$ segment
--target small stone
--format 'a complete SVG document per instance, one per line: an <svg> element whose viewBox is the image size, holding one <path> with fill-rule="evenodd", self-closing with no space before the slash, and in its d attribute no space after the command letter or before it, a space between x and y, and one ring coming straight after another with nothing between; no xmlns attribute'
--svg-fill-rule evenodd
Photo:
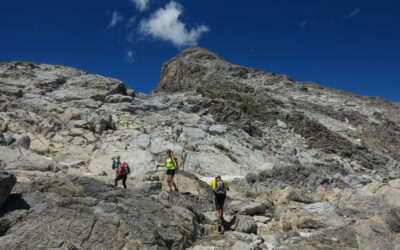
<svg viewBox="0 0 400 250"><path fill-rule="evenodd" d="M256 215L252 217L258 222L265 223L266 223L272 219L270 217L262 216L258 216Z"/></svg>
<svg viewBox="0 0 400 250"><path fill-rule="evenodd" d="M85 133L83 129L78 128L75 128L71 129L71 130L69 134L72 136L81 136Z"/></svg>
<svg viewBox="0 0 400 250"><path fill-rule="evenodd" d="M282 121L278 119L277 122L278 127L286 129L287 127L286 123L285 123Z"/></svg>

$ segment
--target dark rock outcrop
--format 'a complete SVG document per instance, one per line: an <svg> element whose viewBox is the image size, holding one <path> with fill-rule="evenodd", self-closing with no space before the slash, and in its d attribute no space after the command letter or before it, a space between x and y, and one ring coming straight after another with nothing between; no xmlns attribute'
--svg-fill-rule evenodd
<svg viewBox="0 0 400 250"><path fill-rule="evenodd" d="M201 234L198 217L189 200L184 202L191 210L184 207L171 208L162 204L152 197L148 197L146 193L116 188L94 179L73 177L56 177L50 178L40 178L30 183L22 183L16 186L15 191L22 194L22 198L29 206L30 210L14 210L9 205L8 212L1 219L10 221L14 225L7 230L1 238L0 249L13 248L28 249L73 247L77 249L155 248L160 249L183 249L191 245ZM24 213L22 221L16 214ZM174 196L174 200L184 200L179 196Z"/></svg>
<svg viewBox="0 0 400 250"><path fill-rule="evenodd" d="M16 178L15 175L4 171L0 171L0 208L2 207L4 203L7 199L12 189L16 182Z"/></svg>

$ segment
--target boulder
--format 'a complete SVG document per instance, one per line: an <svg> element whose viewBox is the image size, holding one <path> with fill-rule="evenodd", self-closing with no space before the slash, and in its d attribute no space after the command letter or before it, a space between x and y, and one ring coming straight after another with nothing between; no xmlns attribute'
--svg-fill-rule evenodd
<svg viewBox="0 0 400 250"><path fill-rule="evenodd" d="M251 216L256 215L264 214L266 210L266 208L265 204L258 202L249 202L251 203L246 203L246 205L241 208L240 213L240 214L251 215Z"/></svg>
<svg viewBox="0 0 400 250"><path fill-rule="evenodd" d="M31 208L28 213L19 210L20 217L15 216L15 213L7 213L0 219L9 220L9 228L6 234L0 237L0 249L52 249L122 249L127 246L133 249L182 249L190 247L196 239L201 237L201 232L197 216L186 208L185 200L176 195L174 199L185 206L174 205L174 208L168 208L144 193L107 185L101 181L86 177L67 176L67 177L55 176L51 178L45 176L28 183L21 184L19 188L20 198L16 197L15 204L10 204L9 209L21 209L21 203Z"/></svg>
<svg viewBox="0 0 400 250"><path fill-rule="evenodd" d="M105 101L107 103L117 103L128 102L132 102L133 98L134 97L127 95L115 94L107 97Z"/></svg>
<svg viewBox="0 0 400 250"><path fill-rule="evenodd" d="M263 177L261 175L254 173L248 173L245 178L247 182L247 183L252 184L263 180Z"/></svg>
<svg viewBox="0 0 400 250"><path fill-rule="evenodd" d="M208 132L212 135L222 135L226 133L227 131L227 130L226 126L220 125L211 125L208 130Z"/></svg>
<svg viewBox="0 0 400 250"><path fill-rule="evenodd" d="M305 203L313 203L313 200L304 193L305 192L295 191L293 190L287 197L287 199L298 202Z"/></svg>
<svg viewBox="0 0 400 250"><path fill-rule="evenodd" d="M50 141L43 136L41 135L37 135L39 136L34 137L31 144L30 150L37 153L41 155L44 155L49 152L49 149Z"/></svg>
<svg viewBox="0 0 400 250"><path fill-rule="evenodd" d="M287 128L287 124L284 122L278 119L277 122L278 127L285 129Z"/></svg>
<svg viewBox="0 0 400 250"><path fill-rule="evenodd" d="M22 148L20 149L15 149L8 147L0 147L0 161L4 162L6 166L5 165L5 170L14 170L37 171L50 171L54 165L54 162L31 151Z"/></svg>
<svg viewBox="0 0 400 250"><path fill-rule="evenodd" d="M143 182L139 182L135 185L135 189L141 190L141 191L145 192L149 192L154 190L160 190L162 189L162 185L161 182L145 181Z"/></svg>
<svg viewBox="0 0 400 250"><path fill-rule="evenodd" d="M308 204L303 207L303 209L311 213L326 214L332 213L336 211L335 210L333 206L330 203L326 202L315 202L317 203Z"/></svg>
<svg viewBox="0 0 400 250"><path fill-rule="evenodd" d="M12 189L16 182L16 178L14 174L4 171L0 171L0 208L2 207L4 203L7 199Z"/></svg>
<svg viewBox="0 0 400 250"><path fill-rule="evenodd" d="M5 138L7 141L8 146L19 146L26 149L29 149L31 142L31 140L29 136L25 135L10 133L6 133L5 136Z"/></svg>
<svg viewBox="0 0 400 250"><path fill-rule="evenodd" d="M296 224L297 228L302 229L317 229L325 227L323 226L325 225L321 222L311 218L305 217L307 218L301 218Z"/></svg>
<svg viewBox="0 0 400 250"><path fill-rule="evenodd" d="M252 233L257 234L257 224L253 217L246 215L241 215L237 216L237 222L235 230L239 232L247 233L250 234Z"/></svg>

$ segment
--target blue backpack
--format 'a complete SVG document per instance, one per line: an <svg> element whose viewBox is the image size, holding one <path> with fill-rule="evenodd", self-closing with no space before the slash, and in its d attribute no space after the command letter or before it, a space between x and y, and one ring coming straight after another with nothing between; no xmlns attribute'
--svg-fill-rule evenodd
<svg viewBox="0 0 400 250"><path fill-rule="evenodd" d="M114 161L113 159L112 168L112 169L116 169L118 166L117 162L119 161L116 159Z"/></svg>

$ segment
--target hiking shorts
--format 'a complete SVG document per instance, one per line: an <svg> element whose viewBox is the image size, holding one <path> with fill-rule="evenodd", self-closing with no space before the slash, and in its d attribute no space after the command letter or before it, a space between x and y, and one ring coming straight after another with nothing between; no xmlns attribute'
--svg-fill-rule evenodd
<svg viewBox="0 0 400 250"><path fill-rule="evenodd" d="M226 196L215 196L215 200L216 210L219 210L223 208L224 203Z"/></svg>
<svg viewBox="0 0 400 250"><path fill-rule="evenodd" d="M166 172L167 175L171 175L174 176L175 174L175 169L170 170L172 169L168 169Z"/></svg>

